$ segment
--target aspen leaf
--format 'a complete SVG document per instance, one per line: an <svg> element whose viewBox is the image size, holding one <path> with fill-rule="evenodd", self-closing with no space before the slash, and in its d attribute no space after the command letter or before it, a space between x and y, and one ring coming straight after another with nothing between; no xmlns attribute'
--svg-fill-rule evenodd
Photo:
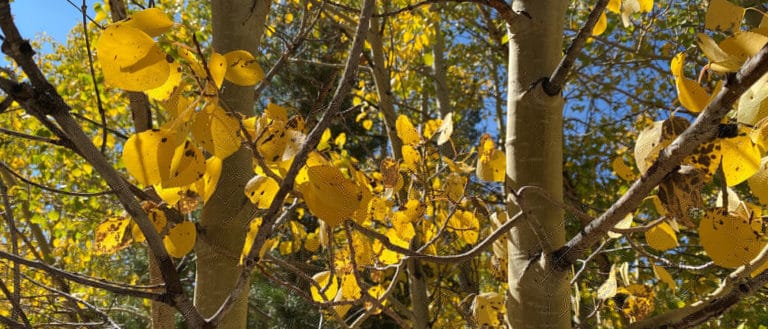
<svg viewBox="0 0 768 329"><path fill-rule="evenodd" d="M351 243L351 247L355 252L355 262L359 269L363 269L368 267L369 265L373 265L374 255L372 249L371 243L369 238L363 234L355 230L352 235Z"/></svg>
<svg viewBox="0 0 768 329"><path fill-rule="evenodd" d="M691 212L697 209L705 209L705 204L700 192L704 188L705 178L704 173L700 170L688 165L683 165L678 169L668 174L659 185L659 191L657 195L658 200L663 204L667 212L667 216L684 225L689 228L693 229L695 225L691 216Z"/></svg>
<svg viewBox="0 0 768 329"><path fill-rule="evenodd" d="M308 233L306 238L303 242L303 245L306 250L313 253L318 251L320 246L320 243L318 234L314 232L309 232L311 233Z"/></svg>
<svg viewBox="0 0 768 329"><path fill-rule="evenodd" d="M211 56L208 61L208 69L211 75L211 77L217 89L221 88L224 79L227 71L227 60L224 55L214 52Z"/></svg>
<svg viewBox="0 0 768 329"><path fill-rule="evenodd" d="M242 265L244 260L248 255L251 249L257 234L262 223L262 217L258 217L251 220L249 224L249 228L247 232L244 244L239 261L239 265ZM269 248L266 242L260 251L259 256L260 258L263 257L264 252Z"/></svg>
<svg viewBox="0 0 768 329"><path fill-rule="evenodd" d="M403 161L401 167L406 170L413 172L419 171L419 165L421 161L421 155L418 150L416 150L413 146L409 145L403 145L402 147Z"/></svg>
<svg viewBox="0 0 768 329"><path fill-rule="evenodd" d="M473 244L477 242L479 235L479 222L476 216L472 212L459 210L455 212L453 216L450 217L449 222L449 227L456 233L459 238L463 240L468 244Z"/></svg>
<svg viewBox="0 0 768 329"><path fill-rule="evenodd" d="M398 211L393 214L391 221L392 226L400 239L404 241L410 241L416 235L415 230L412 222L407 213L403 211Z"/></svg>
<svg viewBox="0 0 768 329"><path fill-rule="evenodd" d="M266 108L264 112L265 116L270 119L277 121L281 121L286 122L289 120L288 115L288 109L273 103L269 103Z"/></svg>
<svg viewBox="0 0 768 329"><path fill-rule="evenodd" d="M365 130L369 130L371 129L373 125L373 121L369 119L367 119L362 121L362 125Z"/></svg>
<svg viewBox="0 0 768 329"><path fill-rule="evenodd" d="M740 128L741 131L738 136L730 138L722 138L720 141L722 148L722 166L727 186L734 186L746 180L758 171L760 166L761 158L760 150L745 131L745 128Z"/></svg>
<svg viewBox="0 0 768 329"><path fill-rule="evenodd" d="M142 31L151 37L155 37L170 30L174 25L173 21L160 9L155 7L153 8L148 8L139 12L136 12L125 21L119 23L136 28Z"/></svg>
<svg viewBox="0 0 768 329"><path fill-rule="evenodd" d="M478 148L478 159L476 169L476 174L479 179L491 182L504 182L506 171L506 160L505 155L501 150L496 149L495 144L489 134L484 134L481 138L479 147Z"/></svg>
<svg viewBox="0 0 768 329"><path fill-rule="evenodd" d="M761 161L760 167L757 173L752 176L747 180L751 193L758 198L761 204L768 205L768 157L764 157Z"/></svg>
<svg viewBox="0 0 768 329"><path fill-rule="evenodd" d="M169 62L169 75L165 82L160 86L156 88L150 89L146 91L147 96L151 99L161 101L169 99L173 92L179 85L181 81L182 77L182 66L176 61L172 61L174 62Z"/></svg>
<svg viewBox="0 0 768 329"><path fill-rule="evenodd" d="M179 46L177 50L180 57L188 63L197 79L204 80L208 77L205 69L198 60L197 56L194 52L187 48L183 46Z"/></svg>
<svg viewBox="0 0 768 329"><path fill-rule="evenodd" d="M652 264L653 271L656 277L662 282L666 283L673 291L676 290L677 285L676 284L675 280L673 278L665 268Z"/></svg>
<svg viewBox="0 0 768 329"><path fill-rule="evenodd" d="M346 133L342 132L334 139L334 145L335 145L340 149L342 149L344 146L346 142Z"/></svg>
<svg viewBox="0 0 768 329"><path fill-rule="evenodd" d="M641 174L645 172L657 158L660 151L670 143L676 136L684 131L689 125L688 121L679 117L672 117L666 120L653 122L653 125L647 128L640 133L637 138L634 153L635 162Z"/></svg>
<svg viewBox="0 0 768 329"><path fill-rule="evenodd" d="M322 151L326 150L330 148L330 144L329 142L332 136L332 132L331 132L330 128L326 128L323 132L319 141L316 147L317 151Z"/></svg>
<svg viewBox="0 0 768 329"><path fill-rule="evenodd" d="M442 123L438 129L438 133L439 133L437 141L437 145L442 145L449 141L451 136L453 132L453 112L449 113L443 118Z"/></svg>
<svg viewBox="0 0 768 329"><path fill-rule="evenodd" d="M629 212L622 220L617 223L614 227L618 229L627 229L631 227L633 222L633 215ZM610 231L608 232L607 233L608 237L613 238L617 238L621 237L624 233L612 232L614 231Z"/></svg>
<svg viewBox="0 0 768 329"><path fill-rule="evenodd" d="M207 202L212 195L216 188L219 178L220 178L223 162L221 159L215 156L212 156L205 161L206 168L205 173L202 180L202 192L199 188L198 191L204 202Z"/></svg>
<svg viewBox="0 0 768 329"><path fill-rule="evenodd" d="M738 31L733 34L719 43L720 48L729 55L737 59L739 63L744 63L749 58L757 54L768 41L768 36L753 32L747 31Z"/></svg>
<svg viewBox="0 0 768 329"><path fill-rule="evenodd" d="M385 247L379 240L374 240L372 247L373 252L377 257L378 262L382 265L391 265L396 264L401 260L402 255ZM385 234L391 243L403 248L409 248L410 242L401 239L395 229L392 228L387 230Z"/></svg>
<svg viewBox="0 0 768 329"><path fill-rule="evenodd" d="M163 243L169 255L178 258L182 258L193 249L196 241L196 228L194 223L189 221L184 221L184 222L177 224L169 230L168 234L163 239Z"/></svg>
<svg viewBox="0 0 768 329"><path fill-rule="evenodd" d="M606 10L607 10L614 13L619 14L620 12L622 0L609 0L607 6L606 5Z"/></svg>
<svg viewBox="0 0 768 329"><path fill-rule="evenodd" d="M622 157L618 156L612 160L611 165L613 171L616 176L626 181L633 181L636 177L635 172L627 165Z"/></svg>
<svg viewBox="0 0 768 329"><path fill-rule="evenodd" d="M408 117L404 115L399 115L396 121L396 127L397 135L405 145L415 146L419 144L421 140L421 138L418 132L413 125Z"/></svg>
<svg viewBox="0 0 768 329"><path fill-rule="evenodd" d="M680 53L671 60L671 68L675 81L678 95L681 105L690 111L696 113L700 112L709 103L709 95L703 87L693 80L685 78L682 68L685 57L685 53Z"/></svg>
<svg viewBox="0 0 768 329"><path fill-rule="evenodd" d="M457 203L463 198L466 184L467 184L467 178L456 173L450 173L446 179L445 193L449 200L455 203Z"/></svg>
<svg viewBox="0 0 768 329"><path fill-rule="evenodd" d="M504 322L504 315L506 314L504 296L495 292L487 292L476 295L472 304L472 314L479 328L500 328Z"/></svg>
<svg viewBox="0 0 768 329"><path fill-rule="evenodd" d="M642 12L648 12L652 11L654 2L654 0L639 0L639 11Z"/></svg>
<svg viewBox="0 0 768 329"><path fill-rule="evenodd" d="M751 260L759 253L766 243L762 238L762 232L758 232L753 229L752 224L748 218L742 218L728 214L724 209L715 209L707 212L700 223L698 232L701 245L715 264L727 268L735 268L748 263ZM761 221L759 217L751 219L753 221Z"/></svg>
<svg viewBox="0 0 768 329"><path fill-rule="evenodd" d="M375 299L379 300L382 305L386 305L388 300L381 300L387 290L381 285L376 285L368 288L368 294ZM370 312L375 315L381 312L380 308L372 311L372 309L377 305L368 301L364 303L366 310Z"/></svg>
<svg viewBox="0 0 768 329"><path fill-rule="evenodd" d="M677 237L675 232L669 224L665 220L659 224L651 228L645 232L645 239L649 246L659 251L665 251L677 247L678 243Z"/></svg>
<svg viewBox="0 0 768 329"><path fill-rule="evenodd" d="M224 54L228 66L225 77L229 81L237 85L244 86L253 86L263 79L264 73L262 69L254 57L250 52L243 50L235 50Z"/></svg>
<svg viewBox="0 0 768 329"><path fill-rule="evenodd" d="M612 297L616 295L618 283L617 283L615 271L615 264L611 266L611 268L607 280L598 288L597 295L598 299L604 300Z"/></svg>
<svg viewBox="0 0 768 329"><path fill-rule="evenodd" d="M605 12L603 11L598 19L598 20L593 28L592 33L593 36L598 36L603 34L607 28L607 18Z"/></svg>
<svg viewBox="0 0 768 329"><path fill-rule="evenodd" d="M757 126L758 122L762 119L768 116L768 74L765 74L757 81L739 98L737 116L737 121L741 123Z"/></svg>
<svg viewBox="0 0 768 329"><path fill-rule="evenodd" d="M735 31L739 29L745 12L744 8L733 4L726 0L711 0L705 16L705 28L711 30L721 30L725 31L728 30Z"/></svg>
<svg viewBox="0 0 768 329"><path fill-rule="evenodd" d="M127 140L123 148L122 159L128 172L141 184L146 186L160 184L165 178L169 177L170 169L177 145L175 140L176 136L174 132L167 130L148 130L133 135Z"/></svg>
<svg viewBox="0 0 768 329"><path fill-rule="evenodd" d="M310 284L310 292L313 300L320 303L333 301L339 290L339 284L337 278L331 275L331 271L325 271L314 274L312 278L317 284Z"/></svg>
<svg viewBox="0 0 768 329"><path fill-rule="evenodd" d="M270 177L262 175L257 175L250 179L245 186L245 195L249 198L252 203L256 204L259 209L268 209L270 206L279 188L278 183Z"/></svg>
<svg viewBox="0 0 768 329"><path fill-rule="evenodd" d="M94 233L95 237L93 247L93 253L97 255L112 254L129 246L130 244L130 240L126 234L131 222L131 218L111 218L97 226Z"/></svg>
<svg viewBox="0 0 768 329"><path fill-rule="evenodd" d="M345 177L338 168L328 165L312 166L307 169L308 181L299 188L303 195L309 211L331 227L338 225L344 220L350 217L357 208L363 197L362 193L357 185Z"/></svg>
<svg viewBox="0 0 768 329"><path fill-rule="evenodd" d="M173 206L177 204L181 199L183 194L186 194L187 188L178 187L174 187L164 188L162 185L158 184L154 186L155 191L162 200L169 205Z"/></svg>
<svg viewBox="0 0 768 329"><path fill-rule="evenodd" d="M718 72L734 72L739 69L743 61L741 61L737 58L727 53L710 37L706 34L700 32L698 35L698 44L700 48L710 62L709 67L712 70Z"/></svg>
<svg viewBox="0 0 768 329"><path fill-rule="evenodd" d="M165 187L177 187L189 185L202 178L206 171L205 160L201 151L193 144L188 140L176 148L170 164L170 170L168 178L162 180L161 185Z"/></svg>
<svg viewBox="0 0 768 329"><path fill-rule="evenodd" d="M165 213L162 209L156 207L148 210L147 215L149 219L152 223L158 233L162 233L165 228L167 224L167 217ZM132 236L134 241L138 243L145 241L145 237L140 229L137 224L134 223L132 230Z"/></svg>
<svg viewBox="0 0 768 329"><path fill-rule="evenodd" d="M288 160L294 156L304 141L306 136L298 130L290 129L285 123L278 121L274 121L267 126L265 131L257 143L257 147L262 157L268 162L276 162L284 160Z"/></svg>
<svg viewBox="0 0 768 329"><path fill-rule="evenodd" d="M112 24L103 30L97 42L96 47L106 83L118 88L130 91L144 91L162 86L169 77L171 68L165 54L149 35L138 29L124 24Z"/></svg>
<svg viewBox="0 0 768 329"><path fill-rule="evenodd" d="M241 140L238 134L240 128L238 120L228 114L220 107L216 105L210 105L203 110L197 113L191 127L192 134L196 141L207 151L219 158L224 159L234 153L240 148Z"/></svg>

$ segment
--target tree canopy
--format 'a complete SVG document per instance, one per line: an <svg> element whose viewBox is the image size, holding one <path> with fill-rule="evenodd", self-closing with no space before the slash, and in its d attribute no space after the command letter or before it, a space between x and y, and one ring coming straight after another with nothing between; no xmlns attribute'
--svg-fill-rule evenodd
<svg viewBox="0 0 768 329"><path fill-rule="evenodd" d="M0 30L9 66L0 68L0 296L0 323L11 328L47 327L262 328L300 327L343 328L581 328L720 327L764 328L767 316L768 241L763 212L768 204L768 7L760 2L717 0L688 3L646 0L552 1L329 1L325 0L97 1L90 16L83 1L81 22L73 27L67 42L43 54L40 41L19 33L10 1L0 0Z"/></svg>

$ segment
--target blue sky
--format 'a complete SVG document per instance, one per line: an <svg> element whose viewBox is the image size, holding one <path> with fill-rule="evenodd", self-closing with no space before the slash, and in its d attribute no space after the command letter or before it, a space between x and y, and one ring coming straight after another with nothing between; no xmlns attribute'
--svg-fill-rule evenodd
<svg viewBox="0 0 768 329"><path fill-rule="evenodd" d="M79 8L82 4L82 0L71 0L71 3L66 0L16 0L11 3L11 9L17 26L24 37L30 39L34 39L39 36L45 34L51 37L56 41L62 43L66 42L67 35L74 26L81 24L82 18ZM92 6L97 0L87 0L88 9L88 13L92 18L94 14ZM5 64L6 60L0 57L0 64ZM50 51L49 47L42 51Z"/></svg>

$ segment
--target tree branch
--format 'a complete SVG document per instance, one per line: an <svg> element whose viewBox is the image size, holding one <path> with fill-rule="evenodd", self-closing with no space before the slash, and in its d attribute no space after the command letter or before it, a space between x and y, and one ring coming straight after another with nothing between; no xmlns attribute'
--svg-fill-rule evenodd
<svg viewBox="0 0 768 329"><path fill-rule="evenodd" d="M746 62L738 73L728 75L723 88L700 114L692 125L661 152L658 158L650 168L632 185L628 191L605 212L595 220L591 222L580 232L562 247L554 253L554 258L559 269L563 271L568 270L578 257L582 255L627 214L635 209L650 192L687 156L693 152L698 145L715 139L720 121L730 110L735 101L756 81L768 71L768 47L764 47L758 54Z"/></svg>

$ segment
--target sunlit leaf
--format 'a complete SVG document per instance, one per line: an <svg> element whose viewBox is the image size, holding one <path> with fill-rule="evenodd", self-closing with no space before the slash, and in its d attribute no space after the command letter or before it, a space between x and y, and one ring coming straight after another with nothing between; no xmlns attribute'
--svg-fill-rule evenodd
<svg viewBox="0 0 768 329"><path fill-rule="evenodd" d="M663 267L652 264L653 271L656 277L662 282L666 283L673 291L676 289L677 285L674 279L667 270Z"/></svg>
<svg viewBox="0 0 768 329"><path fill-rule="evenodd" d="M670 143L676 136L684 131L689 125L688 121L679 117L672 117L667 120L654 122L652 126L647 128L640 133L637 138L634 151L635 162L640 172L645 173L647 169L651 166L658 156L659 152Z"/></svg>
<svg viewBox="0 0 768 329"><path fill-rule="evenodd" d="M745 12L744 8L733 4L726 0L711 0L705 16L705 28L711 30L728 30L735 31L739 29Z"/></svg>
<svg viewBox="0 0 768 329"><path fill-rule="evenodd" d="M719 139L722 149L722 166L727 185L732 186L736 185L746 180L758 171L761 160L761 154L759 149L748 135L745 128L741 128L741 131L737 137Z"/></svg>
<svg viewBox="0 0 768 329"><path fill-rule="evenodd" d="M194 223L189 221L184 221L184 222L177 224L169 230L168 234L163 239L163 243L169 255L173 257L179 258L183 257L193 249L196 241L196 227Z"/></svg>
<svg viewBox="0 0 768 329"><path fill-rule="evenodd" d="M150 89L146 91L148 97L154 100L162 101L167 99L171 96L173 92L179 85L181 81L182 77L182 68L180 64L176 61L169 63L170 69L168 79L160 86L156 88Z"/></svg>
<svg viewBox="0 0 768 329"><path fill-rule="evenodd" d="M337 279L334 275L333 278L330 271L325 271L314 274L312 278L318 285L312 284L310 286L310 292L313 300L317 302L325 302L332 301L338 293L339 289L339 284ZM320 289L317 289L319 285Z"/></svg>
<svg viewBox="0 0 768 329"><path fill-rule="evenodd" d="M450 138L453 132L453 112L449 113L443 118L441 126L438 129L438 133L439 133L437 141L437 145L442 145L450 140Z"/></svg>
<svg viewBox="0 0 768 329"><path fill-rule="evenodd" d="M481 138L480 144L478 148L478 159L476 169L476 174L479 179L491 182L504 182L506 175L506 160L504 152L496 149L495 144L489 134L484 134Z"/></svg>
<svg viewBox="0 0 768 329"><path fill-rule="evenodd" d="M746 264L758 254L766 243L762 238L762 232L756 232L753 228L749 219L727 214L723 209L715 209L707 212L701 221L698 230L700 243L706 252L716 265L728 268L734 268ZM760 217L752 218L752 221L761 221Z"/></svg>
<svg viewBox="0 0 768 329"><path fill-rule="evenodd" d="M176 134L168 130L148 130L131 136L126 142L123 149L122 159L128 172L141 184L146 186L151 185L160 184L165 178L169 177L171 165L177 147L176 140Z"/></svg>
<svg viewBox="0 0 768 329"><path fill-rule="evenodd" d="M94 235L95 237L93 247L94 248L93 252L97 255L112 254L129 246L131 241L126 234L132 219L119 217L117 218L111 218L97 226Z"/></svg>
<svg viewBox="0 0 768 329"><path fill-rule="evenodd" d="M739 98L738 105L737 118L738 122L751 125L756 126L760 120L768 116L768 74L765 74L757 81Z"/></svg>
<svg viewBox="0 0 768 329"><path fill-rule="evenodd" d="M617 286L618 286L616 278L615 269L615 265L612 265L607 280L598 288L597 295L598 299L604 300L612 297L616 295L617 291Z"/></svg>
<svg viewBox="0 0 768 329"><path fill-rule="evenodd" d="M246 185L244 191L246 196L250 199L252 203L256 204L259 209L268 209L270 206L279 188L278 183L272 178L262 175L257 175L250 179Z"/></svg>
<svg viewBox="0 0 768 329"><path fill-rule="evenodd" d="M151 37L155 37L170 30L174 25L173 21L160 9L155 7L153 8L148 8L133 14L125 21L120 23L131 27L139 29Z"/></svg>
<svg viewBox="0 0 768 329"><path fill-rule="evenodd" d="M598 20L593 28L592 33L593 36L598 36L603 34L607 28L607 18L605 12L602 12Z"/></svg>
<svg viewBox="0 0 768 329"><path fill-rule="evenodd" d="M709 95L704 88L695 81L687 78L684 76L682 68L685 57L685 53L680 53L671 60L671 70L675 79L676 86L678 95L681 105L692 112L697 113L704 109L709 101Z"/></svg>
<svg viewBox="0 0 768 329"><path fill-rule="evenodd" d="M396 126L397 136L400 138L404 145L416 146L421 142L421 138L418 132L413 125L408 117L404 115L399 115L396 121Z"/></svg>
<svg viewBox="0 0 768 329"><path fill-rule="evenodd" d="M312 166L307 169L308 181L299 188L303 194L305 201L310 212L325 222L332 227L338 225L344 220L350 217L357 208L363 197L362 193L357 185L345 177L338 168L328 165Z"/></svg>
<svg viewBox="0 0 768 329"><path fill-rule="evenodd" d="M754 196L756 196L760 202L765 205L768 204L768 157L763 157L758 172L752 176L747 180L750 190Z"/></svg>
<svg viewBox="0 0 768 329"><path fill-rule="evenodd" d="M612 160L611 165L613 171L615 175L622 179L626 181L633 181L637 176L633 169L629 167L620 155Z"/></svg>
<svg viewBox="0 0 768 329"><path fill-rule="evenodd" d="M208 69L210 73L214 83L217 89L221 87L225 77L227 70L227 60L224 55L214 52L208 60Z"/></svg>
<svg viewBox="0 0 768 329"><path fill-rule="evenodd" d="M665 221L664 221L646 231L645 236L646 241L651 248L661 251L665 251L677 247L678 243L677 237L675 232L669 224Z"/></svg>
<svg viewBox="0 0 768 329"><path fill-rule="evenodd" d="M102 31L96 45L99 62L102 68L106 83L115 87L131 91L142 91L160 87L165 83L169 76L171 68L165 54L149 35L138 29L124 24L112 24Z"/></svg>
<svg viewBox="0 0 768 329"><path fill-rule="evenodd" d="M472 305L472 314L479 328L500 328L504 322L504 317L506 313L504 297L503 295L496 292L487 292L476 295Z"/></svg>
<svg viewBox="0 0 768 329"><path fill-rule="evenodd" d="M212 105L197 113L191 128L193 136L198 143L207 151L213 154L219 158L224 159L238 150L241 144L241 140L238 134L240 128L238 120L225 112L220 106Z"/></svg>
<svg viewBox="0 0 768 329"><path fill-rule="evenodd" d="M406 241L410 241L415 235L415 230L411 219L406 212L402 211L396 211L391 219L392 226L397 234L402 240Z"/></svg>
<svg viewBox="0 0 768 329"><path fill-rule="evenodd" d="M633 222L633 214L629 213L620 221L614 226L614 228L621 229L627 229L631 227ZM614 231L610 231L606 234L611 238L617 238L621 237L624 233L612 232Z"/></svg>
<svg viewBox="0 0 768 329"><path fill-rule="evenodd" d="M263 79L264 73L262 69L254 57L250 52L243 50L235 50L224 54L228 66L225 77L228 81L241 86L252 86L254 85Z"/></svg>
<svg viewBox="0 0 768 329"><path fill-rule="evenodd" d="M162 180L161 184L165 187L176 187L189 185L202 178L206 171L205 159L201 151L193 144L188 140L176 148L170 164L170 170L168 178Z"/></svg>

